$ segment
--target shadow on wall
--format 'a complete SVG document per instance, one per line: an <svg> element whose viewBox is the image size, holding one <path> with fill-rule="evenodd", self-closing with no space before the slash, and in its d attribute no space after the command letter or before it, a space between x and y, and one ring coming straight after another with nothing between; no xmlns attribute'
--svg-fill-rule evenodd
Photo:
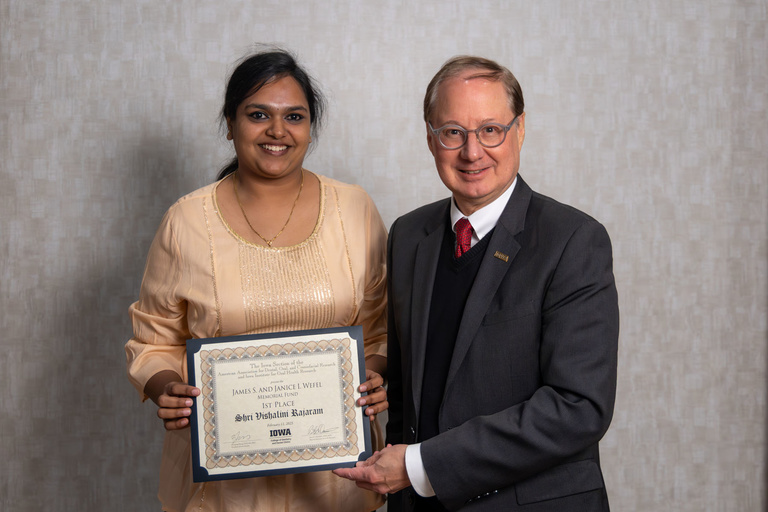
<svg viewBox="0 0 768 512"><path fill-rule="evenodd" d="M163 213L177 198L199 186L188 176L175 141L149 135L136 149L115 160L109 177L101 182L102 190L93 190L102 218L93 220L84 237L80 228L70 243L72 261L51 286L56 291L46 324L57 332L41 352L38 365L32 364L28 376L31 388L45 394L44 407L30 406L34 416L31 435L41 443L22 463L21 474L39 476L21 479L22 488L15 491L24 503L17 510L155 510L160 508L156 497L161 449L164 430L151 402L142 403L126 376L124 345L132 334L128 308L137 298L148 249ZM43 482L57 496L43 496L39 483Z"/></svg>
<svg viewBox="0 0 768 512"><path fill-rule="evenodd" d="M199 167L183 151L178 140L151 134L142 141L135 153L127 156L131 161L129 181L118 195L127 191L128 202L114 213L116 219L122 214L130 232L123 232L115 238L119 244L115 252L126 256L121 265L115 260L106 262L107 273L111 276L103 293L115 293L121 297L107 312L113 332L110 338L116 342L109 352L119 354L119 368L110 376L114 387L123 393L128 402L117 404L116 415L122 417L122 427L118 428L119 450L114 452L113 459L127 462L113 462L114 467L121 467L120 473L108 475L108 479L121 487L119 492L128 499L133 510L159 510L157 495L159 467L164 431L162 423L156 416L156 406L150 401L142 403L138 394L128 380L125 367L124 343L132 336L132 328L128 314L128 306L137 300L147 254L155 233L166 210L179 198L204 184L214 180L213 173L201 183Z"/></svg>

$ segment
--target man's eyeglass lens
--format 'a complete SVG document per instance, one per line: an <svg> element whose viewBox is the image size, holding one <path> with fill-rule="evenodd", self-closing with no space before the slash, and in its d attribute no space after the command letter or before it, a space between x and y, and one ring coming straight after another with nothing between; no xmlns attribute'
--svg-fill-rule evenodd
<svg viewBox="0 0 768 512"><path fill-rule="evenodd" d="M456 125L446 125L437 129L430 127L437 136L441 144L447 149L457 149L463 147L466 142L469 133L473 133L477 136L479 143L485 147L491 148L499 146L504 142L507 132L515 122L516 118L507 126L496 123L490 123L482 126L474 130L468 130Z"/></svg>

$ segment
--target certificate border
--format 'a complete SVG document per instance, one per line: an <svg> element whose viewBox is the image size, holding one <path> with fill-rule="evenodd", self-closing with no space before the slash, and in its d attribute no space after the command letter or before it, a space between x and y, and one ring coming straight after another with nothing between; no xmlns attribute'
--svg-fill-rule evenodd
<svg viewBox="0 0 768 512"><path fill-rule="evenodd" d="M232 472L222 471L228 464L215 463L216 473L211 473L207 467L212 461L207 455L202 457L206 460L201 460L201 433L206 436L207 421L200 422L198 408L205 407L201 402L205 397L204 393L193 400L192 413L190 419L193 480L197 482L220 480L249 478L263 476L330 470L341 467L352 467L359 460L365 460L372 454L371 443L370 420L363 410L356 407L353 400L352 411L359 411L353 425L362 425L362 432L351 433L356 437L363 434L364 450L359 453L356 460L313 465L287 468L274 468L273 464L296 459L288 459L284 451L277 449L271 454L282 454L282 460L273 457L264 464L268 469L254 469L250 471L243 471L241 466L250 464L234 463L241 469ZM187 339L187 363L190 385L198 387L206 384L204 371L196 366L196 355L205 350L222 352L216 345L254 341L262 342L272 339L284 339L282 346L300 343L306 345L307 341L293 342L289 338L303 338L309 336L316 336L326 341L335 338L337 342L346 337L357 345L357 382L352 378L353 389L366 380L364 347L362 327L358 326L256 334L211 338ZM239 357L246 354L242 350L239 355L230 350L228 356ZM256 468L266 461L262 461L253 464ZM333 456L329 457L321 457L321 459L333 460ZM205 450L210 453L211 448L206 445ZM345 441L350 437L345 434ZM279 357L279 353L272 356Z"/></svg>

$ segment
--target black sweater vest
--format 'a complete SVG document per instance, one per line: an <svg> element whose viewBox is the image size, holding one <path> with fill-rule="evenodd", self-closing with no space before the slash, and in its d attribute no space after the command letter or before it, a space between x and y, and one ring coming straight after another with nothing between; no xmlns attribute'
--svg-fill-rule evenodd
<svg viewBox="0 0 768 512"><path fill-rule="evenodd" d="M485 253L492 233L487 235L466 253L457 259L454 254L456 236L448 225L439 257L433 290L429 315L426 354L419 421L418 441L424 441L439 434L438 417L443 398L447 376L465 304Z"/></svg>

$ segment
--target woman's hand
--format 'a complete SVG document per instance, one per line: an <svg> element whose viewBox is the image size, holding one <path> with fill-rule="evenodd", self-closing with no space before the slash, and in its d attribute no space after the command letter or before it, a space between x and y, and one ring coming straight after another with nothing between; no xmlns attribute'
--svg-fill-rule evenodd
<svg viewBox="0 0 768 512"><path fill-rule="evenodd" d="M365 413L371 420L375 419L376 414L383 412L389 407L386 390L383 386L384 380L380 374L372 370L366 369L366 375L367 381L361 384L358 389L361 393L368 392L367 396L364 396L357 400L357 406L369 406L365 409Z"/></svg>
<svg viewBox="0 0 768 512"><path fill-rule="evenodd" d="M193 404L193 398L201 394L199 389L181 382L177 381L166 384L164 392L158 398L156 402L159 407L157 414L159 418L163 420L166 430L176 430L185 428L189 426L189 417L191 414L191 407Z"/></svg>
<svg viewBox="0 0 768 512"><path fill-rule="evenodd" d="M152 377L145 386L145 392L158 406L157 416L162 419L166 430L179 430L189 426L193 398L200 395L200 390L183 382L176 372L170 371L162 371Z"/></svg>

